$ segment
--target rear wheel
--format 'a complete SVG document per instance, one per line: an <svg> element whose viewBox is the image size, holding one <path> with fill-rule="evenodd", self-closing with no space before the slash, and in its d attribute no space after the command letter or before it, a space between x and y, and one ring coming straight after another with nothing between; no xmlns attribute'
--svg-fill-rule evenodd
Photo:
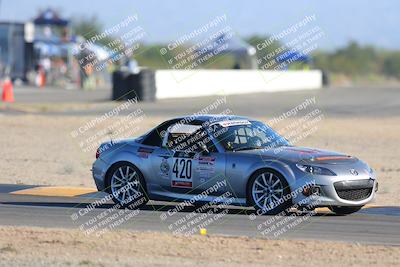
<svg viewBox="0 0 400 267"><path fill-rule="evenodd" d="M329 209L333 212L338 215L346 215L357 212L358 211L363 207L361 206L330 206Z"/></svg>
<svg viewBox="0 0 400 267"><path fill-rule="evenodd" d="M148 200L146 196L144 178L140 171L132 164L128 162L122 162L113 166L109 173L110 174L108 178L109 191L111 195L114 202L122 207L134 208L138 208L146 204Z"/></svg>
<svg viewBox="0 0 400 267"><path fill-rule="evenodd" d="M248 195L250 202L258 212L259 214L263 214L274 215L286 210L290 207L291 202L289 198L285 200L282 196L289 196L290 192L290 189L286 181L282 175L277 172L270 170L260 170L255 173L251 176L248 186Z"/></svg>

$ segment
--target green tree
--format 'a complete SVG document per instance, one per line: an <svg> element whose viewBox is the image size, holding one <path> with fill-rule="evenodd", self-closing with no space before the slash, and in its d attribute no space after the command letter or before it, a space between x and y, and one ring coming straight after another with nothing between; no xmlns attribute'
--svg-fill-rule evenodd
<svg viewBox="0 0 400 267"><path fill-rule="evenodd" d="M378 74L382 72L382 66L384 59L382 52L371 46L360 46L357 42L351 41L346 47L338 49L331 53L320 51L313 53L315 67L337 73L344 74L350 76L364 76L374 74Z"/></svg>
<svg viewBox="0 0 400 267"><path fill-rule="evenodd" d="M393 77L400 78L400 52L398 51L394 51L396 52L390 52L386 54L383 65L383 71L385 75Z"/></svg>

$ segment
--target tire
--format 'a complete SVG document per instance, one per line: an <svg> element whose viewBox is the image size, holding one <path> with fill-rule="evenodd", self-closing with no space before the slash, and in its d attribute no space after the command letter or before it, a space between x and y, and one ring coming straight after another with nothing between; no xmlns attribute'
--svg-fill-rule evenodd
<svg viewBox="0 0 400 267"><path fill-rule="evenodd" d="M112 198L114 202L123 208L129 208L134 209L139 208L145 205L148 201L144 177L137 167L132 164L128 162L121 162L112 166L108 172L107 181L107 185L108 191Z"/></svg>
<svg viewBox="0 0 400 267"><path fill-rule="evenodd" d="M267 169L262 169L255 172L250 178L248 183L247 192L247 197L250 203L256 210L259 215L263 214L270 215L275 215L290 208L292 202L290 198L284 201L283 196L287 195L286 196L290 195L290 189L287 182L283 176L279 173L273 170ZM271 204L276 202L276 205Z"/></svg>
<svg viewBox="0 0 400 267"><path fill-rule="evenodd" d="M360 210L363 206L349 206L351 207L345 206L329 206L328 208L333 212L338 215L346 215L354 213Z"/></svg>

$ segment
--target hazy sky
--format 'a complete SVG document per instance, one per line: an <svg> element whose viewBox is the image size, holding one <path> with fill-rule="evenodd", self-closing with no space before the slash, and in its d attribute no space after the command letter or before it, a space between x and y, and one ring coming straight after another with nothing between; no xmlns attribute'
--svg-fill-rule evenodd
<svg viewBox="0 0 400 267"><path fill-rule="evenodd" d="M308 15L316 14L317 18L316 23L325 31L325 36L320 42L320 48L331 49L345 44L350 40L356 40L363 44L373 44L380 47L400 49L400 1L390 0L375 1L349 0L322 1L302 0L259 1L255 0L241 1L227 0L177 1L179 0L165 1L147 0L143 1L123 0L96 0L92 1L56 0L1 0L0 11L0 20L10 20L25 21L35 16L39 8L53 7L66 17L90 16L94 14L101 20L106 27L112 26L128 16L134 14L138 14L140 23L148 34L146 41L167 42L195 29L217 16L226 14L228 23L242 38L254 34L271 34L279 32Z"/></svg>

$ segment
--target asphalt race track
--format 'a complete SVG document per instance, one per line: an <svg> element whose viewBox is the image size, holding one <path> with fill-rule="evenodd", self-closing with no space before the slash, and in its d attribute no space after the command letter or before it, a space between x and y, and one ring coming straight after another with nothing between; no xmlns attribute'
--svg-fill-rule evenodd
<svg viewBox="0 0 400 267"><path fill-rule="evenodd" d="M226 103L220 106L224 109L228 107L235 114L249 117L268 116L278 116L298 105L306 99L315 97L316 102L315 107L331 117L347 117L351 116L364 117L380 117L395 116L400 114L400 89L395 87L351 87L349 88L325 88L318 90L309 90L282 92L235 95L226 96ZM49 103L93 103L97 105L85 110L76 109L59 111L52 111L38 112L43 115L61 115L84 116L93 115L97 116L108 112L114 105L109 105L111 92L110 90L85 91L48 89L44 90L17 88L15 92L16 103L26 104ZM167 99L153 102L140 102L134 106L143 109L147 116L162 116L173 117L192 114L215 102L219 98L224 96L209 96L207 97ZM0 110L0 114L23 114L22 111L6 109ZM121 111L120 115L128 115L131 111ZM212 110L214 114L223 110ZM251 108L246 104L251 102Z"/></svg>
<svg viewBox="0 0 400 267"><path fill-rule="evenodd" d="M54 228L79 228L82 222L86 222L113 207L111 202L106 203L84 215L84 221L74 221L71 216L77 213L95 200L100 198L102 193L90 193L77 196L64 197L69 191L74 192L78 189L64 188L57 188L47 187L52 190L42 191L36 195L32 195L35 191L30 191L35 186L15 185L0 185L0 224L15 226L32 226ZM299 225L282 234L277 238L288 239L303 239L326 240L372 244L400 245L400 207L372 207L364 209L355 214L347 216L336 216L323 209L313 216L310 216ZM121 224L117 229L125 229L141 231L154 231L171 232L168 226L194 211L193 207L187 205L183 210L164 220L159 219L167 211L175 207L174 203L162 202L149 202L138 214ZM251 209L230 206L226 215L221 219L207 226L207 230L210 235L217 234L235 236L261 237L268 238L261 234L257 227L273 216L257 216L252 220L250 220ZM64 196L44 196L49 191ZM17 194L21 190L28 193ZM305 214L297 217L305 218ZM94 189L87 189L87 193Z"/></svg>

